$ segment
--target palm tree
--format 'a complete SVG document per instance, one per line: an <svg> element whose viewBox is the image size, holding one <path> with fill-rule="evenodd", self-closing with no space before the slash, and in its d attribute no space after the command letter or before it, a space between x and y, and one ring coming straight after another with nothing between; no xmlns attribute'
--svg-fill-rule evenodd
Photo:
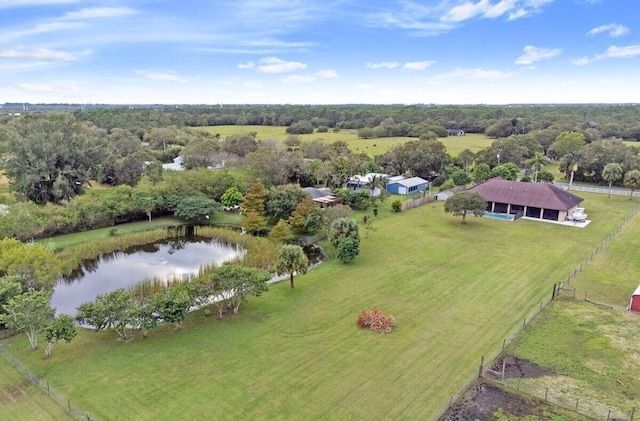
<svg viewBox="0 0 640 421"><path fill-rule="evenodd" d="M575 172L578 168L579 163L581 156L579 152L573 152L567 154L562 158L560 168L562 172L563 170L566 174L570 173L569 182L569 190L571 190L572 185Z"/></svg>
<svg viewBox="0 0 640 421"><path fill-rule="evenodd" d="M370 196L374 199L375 189L378 188L381 190L380 196L382 200L384 194L383 190L386 190L387 178L383 175L379 174L381 175L373 175L371 178L370 183L371 189Z"/></svg>
<svg viewBox="0 0 640 421"><path fill-rule="evenodd" d="M610 199L611 195L612 186L613 182L622 178L623 172L621 165L617 163L609 163L604 166L602 173L602 176L604 180L609 182L609 192L608 196Z"/></svg>
<svg viewBox="0 0 640 421"><path fill-rule="evenodd" d="M629 200L632 200L633 194L636 189L640 188L640 170L631 170L626 173L624 177L624 186L630 189L631 191Z"/></svg>
<svg viewBox="0 0 640 421"><path fill-rule="evenodd" d="M549 158L541 152L535 152L534 156L529 160L528 159L527 164L535 169L534 182L537 182L537 177L541 167L549 163Z"/></svg>
<svg viewBox="0 0 640 421"><path fill-rule="evenodd" d="M288 274L290 277L290 286L292 290L294 287L294 273L302 274L307 272L309 261L302 248L297 245L284 245L281 249L278 255L276 263L276 270L278 275Z"/></svg>

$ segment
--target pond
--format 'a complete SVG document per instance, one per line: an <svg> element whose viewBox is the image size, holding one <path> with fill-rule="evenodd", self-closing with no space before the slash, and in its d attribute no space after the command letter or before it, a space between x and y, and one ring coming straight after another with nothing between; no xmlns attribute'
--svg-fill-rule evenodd
<svg viewBox="0 0 640 421"><path fill-rule="evenodd" d="M59 280L55 288L51 302L58 314L64 313L74 316L76 312L76 307L85 302L92 301L100 294L104 294L120 288L128 289L143 280L190 276L197 273L202 265L213 263L220 264L225 261L231 260L242 255L245 251L239 246L222 243L218 240L196 236L188 238L182 237L131 248L123 251L106 254L97 259L85 262L70 277Z"/></svg>

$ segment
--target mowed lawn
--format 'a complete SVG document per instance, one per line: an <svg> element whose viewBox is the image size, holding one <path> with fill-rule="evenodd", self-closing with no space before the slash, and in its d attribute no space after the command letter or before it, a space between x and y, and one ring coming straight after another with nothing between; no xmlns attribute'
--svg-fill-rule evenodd
<svg viewBox="0 0 640 421"><path fill-rule="evenodd" d="M373 221L377 229L363 239L360 256L349 266L332 260L296 278L296 290L289 289L287 281L273 286L263 297L249 299L237 315L221 321L198 312L191 314L180 332L167 325L151 333L148 339L136 338L128 343L117 342L115 333L83 331L71 344L58 344L50 360L44 361L40 352L31 353L23 336L3 343L27 365L97 419L259 419L278 420L301 419L434 419L445 409L449 401L475 375L481 356L496 356L505 338L510 339L528 315L550 296L553 284L562 280L607 236L635 205L627 199L585 194L585 206L593 222L585 229L532 221L507 222L473 217L463 226L458 218L444 213L440 202ZM355 327L359 312L376 306L395 317L397 325L391 334L374 333Z"/></svg>
<svg viewBox="0 0 640 421"><path fill-rule="evenodd" d="M356 153L366 152L371 158L383 154L394 145L417 140L417 138L399 137L364 139L358 137L358 131L346 129L335 132L331 130L326 133L316 133L300 135L290 135L286 133L286 127L272 126L211 126L204 129L213 134L219 134L224 137L236 134L257 133L256 138L260 140L272 139L283 141L290 136L296 136L303 141L321 139L330 144L339 141L347 142L351 150ZM437 139L445 145L449 154L456 157L463 149L470 149L473 153L490 146L493 140L482 134L468 134L464 136L455 136Z"/></svg>
<svg viewBox="0 0 640 421"><path fill-rule="evenodd" d="M640 217L635 217L620 231L615 240L606 246L603 250L571 283L571 288L576 288L578 297L584 298L585 294L592 300L625 308L629 303L630 297L640 283ZM632 200L635 206L640 206L640 196ZM619 199L629 201L628 197Z"/></svg>
<svg viewBox="0 0 640 421"><path fill-rule="evenodd" d="M0 356L0 420L71 420L75 419L61 406L39 389L24 378L21 373L7 362L4 358Z"/></svg>

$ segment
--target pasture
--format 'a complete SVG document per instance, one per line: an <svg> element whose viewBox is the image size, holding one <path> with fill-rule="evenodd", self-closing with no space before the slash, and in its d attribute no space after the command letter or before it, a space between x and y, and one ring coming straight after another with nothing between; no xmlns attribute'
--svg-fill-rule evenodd
<svg viewBox="0 0 640 421"><path fill-rule="evenodd" d="M551 294L553 284L566 278L636 205L627 198L583 194L592 223L585 229L525 220L508 222L471 217L465 226L459 218L443 212L442 203L429 204L403 213L374 218L375 230L362 240L360 256L349 266L332 259L297 279L295 291L282 282L259 298L250 298L238 315L219 320L197 312L190 314L181 332L168 325L153 331L147 339L138 338L121 344L113 333L83 331L69 346L58 345L50 360L44 362L40 353L30 353L24 336L3 341L3 345L77 404L99 419L191 419L195 418L292 419L433 419L447 407L450 398L476 376L481 355L490 358L500 351L503 339L511 339L528 316ZM375 306L396 317L396 326L391 334L379 334L356 328L358 313Z"/></svg>
<svg viewBox="0 0 640 421"><path fill-rule="evenodd" d="M316 133L300 135L290 135L285 132L286 127L274 126L211 126L204 129L213 134L218 134L225 137L235 134L245 134L255 132L258 140L274 139L283 142L288 136L296 136L304 142L321 139L328 143L333 143L337 141L345 141L354 153L364 152L372 158L385 152L394 145L417 139L418 138L400 137L362 139L358 137L357 130L342 130L338 132ZM468 134L460 137L456 136L437 139L445 145L450 155L457 156L463 149L470 149L473 153L490 146L493 140L482 134Z"/></svg>
<svg viewBox="0 0 640 421"><path fill-rule="evenodd" d="M0 419L5 420L31 420L35 421L40 420L73 420L74 418L67 413L65 409L48 396L42 391L25 379L21 373L0 356Z"/></svg>

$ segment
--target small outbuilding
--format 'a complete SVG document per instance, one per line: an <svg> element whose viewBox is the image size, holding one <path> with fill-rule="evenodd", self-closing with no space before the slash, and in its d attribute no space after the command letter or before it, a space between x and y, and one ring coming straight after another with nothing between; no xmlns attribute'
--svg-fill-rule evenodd
<svg viewBox="0 0 640 421"><path fill-rule="evenodd" d="M389 193L403 195L408 195L416 193L423 192L428 189L429 183L428 181L418 177L405 178L400 176L396 176L389 179L387 186L387 190Z"/></svg>
<svg viewBox="0 0 640 421"><path fill-rule="evenodd" d="M638 287L633 294L630 300L630 302L628 308L631 311L640 312L640 286L638 286Z"/></svg>

